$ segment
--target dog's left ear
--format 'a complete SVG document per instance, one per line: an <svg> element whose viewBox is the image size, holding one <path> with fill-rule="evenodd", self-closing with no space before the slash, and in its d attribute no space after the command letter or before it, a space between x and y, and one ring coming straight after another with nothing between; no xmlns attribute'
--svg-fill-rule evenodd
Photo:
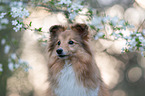
<svg viewBox="0 0 145 96"><path fill-rule="evenodd" d="M85 24L76 24L72 26L71 25L71 29L79 34L82 38L82 39L87 40L88 40L88 33L89 35L88 26Z"/></svg>

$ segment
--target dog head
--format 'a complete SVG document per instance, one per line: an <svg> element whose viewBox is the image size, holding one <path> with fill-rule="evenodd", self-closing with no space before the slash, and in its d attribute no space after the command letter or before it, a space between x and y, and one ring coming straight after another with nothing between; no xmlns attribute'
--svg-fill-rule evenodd
<svg viewBox="0 0 145 96"><path fill-rule="evenodd" d="M85 24L76 24L70 27L71 28L70 30L66 30L66 27L59 25L55 25L50 28L50 38L49 51L53 54L54 54L58 57L62 59L67 59L73 56L76 56L77 54L81 54L81 52L86 51L88 51L86 43L88 40L88 26Z"/></svg>

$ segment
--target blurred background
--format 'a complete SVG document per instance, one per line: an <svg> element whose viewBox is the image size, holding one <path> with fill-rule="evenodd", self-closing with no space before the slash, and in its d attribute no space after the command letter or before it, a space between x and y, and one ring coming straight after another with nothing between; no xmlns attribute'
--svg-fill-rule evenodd
<svg viewBox="0 0 145 96"><path fill-rule="evenodd" d="M31 30L21 30L21 32L14 32L13 27L11 23L12 18L8 16L6 20L1 21L0 28L0 96L48 96L46 94L49 83L47 80L48 79L47 60L47 46L44 42L39 42L39 38L43 36L47 41L50 35L46 33L52 25L57 24L61 24L66 25L67 23L66 19L63 14L59 12L53 13L49 12L47 7L42 7L38 5L46 2L50 0L23 0L24 4L28 4L27 8L30 12L30 16L24 20L25 24L29 24L30 21L32 21L32 25L31 28L38 28L42 27L42 31L45 33L36 34ZM139 53L135 52L125 53L121 53L121 49L125 44L123 40L110 41L108 40L100 39L93 41L93 45L95 50L95 58L98 65L100 69L104 81L108 86L111 96L145 96L145 57L141 56ZM121 19L127 20L130 24L134 25L136 29L142 24L140 30L145 29L145 23L143 22L145 18L145 0L85 0L88 4L88 5L95 9L100 13L104 13L112 17L116 16ZM21 68L17 68L17 65L14 66L15 58L18 62L22 62L21 59L28 62L31 67L29 70L22 70ZM12 0L0 0L0 12L4 12L10 10L8 6ZM82 22L78 17L77 22Z"/></svg>

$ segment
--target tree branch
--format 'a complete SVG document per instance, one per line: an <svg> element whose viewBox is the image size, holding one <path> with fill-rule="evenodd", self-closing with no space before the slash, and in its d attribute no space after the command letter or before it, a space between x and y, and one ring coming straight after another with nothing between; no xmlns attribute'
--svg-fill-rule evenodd
<svg viewBox="0 0 145 96"><path fill-rule="evenodd" d="M138 28L137 31L137 33L142 26L145 21L145 18Z"/></svg>

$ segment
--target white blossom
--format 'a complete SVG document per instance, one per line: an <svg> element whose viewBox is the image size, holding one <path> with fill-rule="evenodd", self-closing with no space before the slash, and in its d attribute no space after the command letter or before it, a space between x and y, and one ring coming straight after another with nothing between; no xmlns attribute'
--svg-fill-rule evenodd
<svg viewBox="0 0 145 96"><path fill-rule="evenodd" d="M145 51L145 49L142 47L138 48L141 50L139 51Z"/></svg>
<svg viewBox="0 0 145 96"><path fill-rule="evenodd" d="M99 37L101 37L105 34L102 32L98 32L97 35Z"/></svg>
<svg viewBox="0 0 145 96"><path fill-rule="evenodd" d="M91 23L92 25L96 26L101 24L102 18L101 17L93 16Z"/></svg>
<svg viewBox="0 0 145 96"><path fill-rule="evenodd" d="M8 62L8 67L12 72L14 69L14 65L11 61L9 64Z"/></svg>
<svg viewBox="0 0 145 96"><path fill-rule="evenodd" d="M22 28L22 24L18 24L17 26L19 29Z"/></svg>
<svg viewBox="0 0 145 96"><path fill-rule="evenodd" d="M70 14L72 11L72 10L69 6L69 8L67 8L67 10Z"/></svg>
<svg viewBox="0 0 145 96"><path fill-rule="evenodd" d="M22 28L22 24L19 24L15 27L13 27L13 31L14 29L16 33L17 32Z"/></svg>
<svg viewBox="0 0 145 96"><path fill-rule="evenodd" d="M116 16L112 18L111 19L111 23L114 25L112 26L116 26L119 20L120 19Z"/></svg>
<svg viewBox="0 0 145 96"><path fill-rule="evenodd" d="M2 38L1 43L3 46L6 42L6 40L4 39L3 40Z"/></svg>
<svg viewBox="0 0 145 96"><path fill-rule="evenodd" d="M131 36L122 37L127 40L126 45L129 46L125 49L127 49L131 52L136 51L138 47L140 49L141 53L142 56L143 54L144 50L145 51L144 47L145 49L145 38L141 35L143 34L139 33L136 31L132 32L131 30L130 35ZM136 45L140 42L142 42L140 44L141 46L140 47ZM139 42L138 40L139 38Z"/></svg>
<svg viewBox="0 0 145 96"><path fill-rule="evenodd" d="M105 27L102 25L96 25L96 28L99 29L103 29Z"/></svg>
<svg viewBox="0 0 145 96"><path fill-rule="evenodd" d="M141 41L143 47L144 45L145 47L145 39L144 39Z"/></svg>
<svg viewBox="0 0 145 96"><path fill-rule="evenodd" d="M132 25L128 25L127 28L134 28L136 26Z"/></svg>
<svg viewBox="0 0 145 96"><path fill-rule="evenodd" d="M8 24L9 22L9 20L5 18L1 20L1 23L4 24Z"/></svg>
<svg viewBox="0 0 145 96"><path fill-rule="evenodd" d="M102 24L102 17L94 16L93 17L90 24L93 25L98 29L103 29L104 27Z"/></svg>
<svg viewBox="0 0 145 96"><path fill-rule="evenodd" d="M120 20L118 23L118 25L124 26L125 22L125 20Z"/></svg>
<svg viewBox="0 0 145 96"><path fill-rule="evenodd" d="M5 16L7 13L1 13L1 15Z"/></svg>
<svg viewBox="0 0 145 96"><path fill-rule="evenodd" d="M145 29L143 29L143 32L142 32L145 37Z"/></svg>
<svg viewBox="0 0 145 96"><path fill-rule="evenodd" d="M142 57L143 55L144 57L144 53L145 49L142 47L139 48L141 52Z"/></svg>
<svg viewBox="0 0 145 96"><path fill-rule="evenodd" d="M129 40L133 37L130 36L126 36L123 38Z"/></svg>
<svg viewBox="0 0 145 96"><path fill-rule="evenodd" d="M94 39L97 40L100 38L96 35Z"/></svg>
<svg viewBox="0 0 145 96"><path fill-rule="evenodd" d="M45 3L51 0L44 0L41 2Z"/></svg>
<svg viewBox="0 0 145 96"><path fill-rule="evenodd" d="M141 35L142 37L141 33L137 33L136 36L140 37Z"/></svg>
<svg viewBox="0 0 145 96"><path fill-rule="evenodd" d="M142 50L141 52L141 56L144 56L144 52Z"/></svg>
<svg viewBox="0 0 145 96"><path fill-rule="evenodd" d="M133 52L133 47L131 46L127 49L131 52Z"/></svg>
<svg viewBox="0 0 145 96"><path fill-rule="evenodd" d="M123 47L121 50L121 53L124 53L126 48L127 47Z"/></svg>
<svg viewBox="0 0 145 96"><path fill-rule="evenodd" d="M14 6L16 7L11 7L11 14L13 18L20 17L21 18L29 16L29 11L22 7Z"/></svg>
<svg viewBox="0 0 145 96"><path fill-rule="evenodd" d="M15 60L16 59L16 55L17 54L13 53L11 54L11 58Z"/></svg>
<svg viewBox="0 0 145 96"><path fill-rule="evenodd" d="M130 35L136 35L136 32L130 31Z"/></svg>
<svg viewBox="0 0 145 96"><path fill-rule="evenodd" d="M4 7L2 6L0 6L0 12L4 11Z"/></svg>
<svg viewBox="0 0 145 96"><path fill-rule="evenodd" d="M33 68L28 65L28 64L29 63L21 59L19 59L18 62L19 65L17 65L18 67L21 66L26 72L31 68Z"/></svg>
<svg viewBox="0 0 145 96"><path fill-rule="evenodd" d="M142 36L140 36L139 39L141 41L145 38Z"/></svg>
<svg viewBox="0 0 145 96"><path fill-rule="evenodd" d="M10 7L16 7L14 6L22 7L23 3L22 1L17 2L19 1L15 1L10 3Z"/></svg>
<svg viewBox="0 0 145 96"><path fill-rule="evenodd" d="M20 64L24 63L25 62L21 59L19 59L18 62Z"/></svg>
<svg viewBox="0 0 145 96"><path fill-rule="evenodd" d="M134 47L134 45L135 47L137 43L134 37L129 43L130 45Z"/></svg>
<svg viewBox="0 0 145 96"><path fill-rule="evenodd" d="M23 16L24 16L28 17L30 15L28 9L27 11L24 7L22 14L23 12Z"/></svg>
<svg viewBox="0 0 145 96"><path fill-rule="evenodd" d="M1 19L8 13L1 13L0 15L0 19Z"/></svg>
<svg viewBox="0 0 145 96"><path fill-rule="evenodd" d="M57 4L66 4L68 6L73 2L70 0L59 0L61 1Z"/></svg>
<svg viewBox="0 0 145 96"><path fill-rule="evenodd" d="M115 33L118 31L112 33L112 34L114 37L116 41L119 37L120 39L120 34L119 33Z"/></svg>
<svg viewBox="0 0 145 96"><path fill-rule="evenodd" d="M20 30L16 27L13 27L13 31L14 29L16 33L17 32Z"/></svg>
<svg viewBox="0 0 145 96"><path fill-rule="evenodd" d="M15 18L19 16L19 14L17 13L19 9L20 8L12 7L11 8L11 14L13 18Z"/></svg>
<svg viewBox="0 0 145 96"><path fill-rule="evenodd" d="M29 72L27 71L31 68L25 68L25 70L24 68L25 72Z"/></svg>
<svg viewBox="0 0 145 96"><path fill-rule="evenodd" d="M70 8L73 10L83 9L82 8L84 7L78 3L73 3Z"/></svg>
<svg viewBox="0 0 145 96"><path fill-rule="evenodd" d="M17 25L18 24L17 20L12 20L12 25Z"/></svg>
<svg viewBox="0 0 145 96"><path fill-rule="evenodd" d="M110 20L110 16L106 16L102 18L102 20L105 24L106 23Z"/></svg>
<svg viewBox="0 0 145 96"><path fill-rule="evenodd" d="M2 68L2 64L0 64L0 72L4 71L3 70Z"/></svg>
<svg viewBox="0 0 145 96"><path fill-rule="evenodd" d="M11 58L8 58L8 62L12 62Z"/></svg>
<svg viewBox="0 0 145 96"><path fill-rule="evenodd" d="M101 37L103 37L104 33L102 32L98 32L96 36L95 35L95 40L97 40Z"/></svg>
<svg viewBox="0 0 145 96"><path fill-rule="evenodd" d="M9 45L6 45L4 49L4 53L7 54L9 53L10 47Z"/></svg>
<svg viewBox="0 0 145 96"><path fill-rule="evenodd" d="M20 65L21 64L15 64L15 68L18 68Z"/></svg>
<svg viewBox="0 0 145 96"><path fill-rule="evenodd" d="M68 19L72 20L75 19L75 18L77 14L78 13L74 12L69 14L71 15L69 16L70 18Z"/></svg>
<svg viewBox="0 0 145 96"><path fill-rule="evenodd" d="M23 4L24 3L20 1L18 2L17 3L18 6L22 6Z"/></svg>

